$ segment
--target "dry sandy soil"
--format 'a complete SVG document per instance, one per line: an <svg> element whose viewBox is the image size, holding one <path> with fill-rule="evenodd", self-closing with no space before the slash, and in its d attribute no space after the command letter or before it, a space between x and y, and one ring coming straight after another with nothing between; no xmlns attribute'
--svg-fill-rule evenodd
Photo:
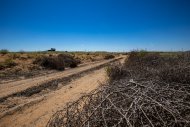
<svg viewBox="0 0 190 127"><path fill-rule="evenodd" d="M0 84L1 112L0 113L0 127L44 127L47 123L51 116L57 111L63 108L68 102L72 102L76 100L83 95L88 93L100 86L102 83L106 82L106 76L104 67L96 68L97 67L111 62L114 60L108 60L84 66L73 69L67 70L63 72L55 73L44 76L28 79L12 82L4 84ZM68 77L91 69L95 68L94 70L87 73L66 83L64 82L58 82L58 88L51 90L47 89L31 96L22 96L22 92L28 89L36 87L37 88L41 85L47 83L45 82L57 81L57 79L64 79L64 77ZM119 59L123 64L124 58ZM12 104L13 101L16 104ZM16 94L20 92L21 94Z"/></svg>

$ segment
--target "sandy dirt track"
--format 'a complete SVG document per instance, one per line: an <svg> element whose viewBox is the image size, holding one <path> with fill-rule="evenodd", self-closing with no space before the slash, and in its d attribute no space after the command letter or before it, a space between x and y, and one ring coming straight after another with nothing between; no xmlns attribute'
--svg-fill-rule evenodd
<svg viewBox="0 0 190 127"><path fill-rule="evenodd" d="M103 83L106 82L107 76L106 78L105 68L101 68L101 69L96 70L84 76L79 78L72 81L68 84L60 89L52 92L43 97L44 99L41 101L37 103L23 108L10 115L6 115L6 116L0 119L0 127L45 127L48 121L55 112L63 108L68 102L72 102L76 100L81 97L81 96L90 92L95 89ZM124 58L119 61L123 62ZM91 68L94 65L90 65ZM85 68L87 67L86 65Z"/></svg>
<svg viewBox="0 0 190 127"><path fill-rule="evenodd" d="M102 64L108 63L113 60L105 60L107 61L102 61L97 63L89 64L85 66L79 67L72 69L66 70L62 72L59 72L46 75L38 77L26 79L12 82L1 84L0 85L0 98L2 98L18 92L26 90L28 88L35 86L37 86L43 83L57 79L61 78L66 77L73 74L79 73L85 70L98 66Z"/></svg>
<svg viewBox="0 0 190 127"><path fill-rule="evenodd" d="M64 107L67 102L70 102L76 100L81 96L86 93L88 93L98 87L101 84L98 82L105 82L106 78L105 72L104 68L99 70L95 71L92 73L83 77L72 82L68 85L63 87L59 90L52 93L45 97L45 99L39 103L32 106L28 108L26 108L20 112L17 112L12 115L8 116L5 117L0 120L0 126L3 127L44 127L47 123L51 116L58 110Z"/></svg>

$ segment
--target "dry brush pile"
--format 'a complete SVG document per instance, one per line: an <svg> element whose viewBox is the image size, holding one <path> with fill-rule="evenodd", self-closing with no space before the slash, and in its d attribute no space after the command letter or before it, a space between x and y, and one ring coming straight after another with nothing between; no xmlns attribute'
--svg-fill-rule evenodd
<svg viewBox="0 0 190 127"><path fill-rule="evenodd" d="M190 126L190 64L190 58L189 54L181 54L177 56L173 57L166 56L162 57L158 54L152 53L143 54L132 52L129 57L124 66L113 66L109 68L108 74L111 78L109 82L105 85L87 95L84 96L75 102L68 104L63 110L59 111L52 117L48 123L48 127L120 127L137 127L142 126L149 127L159 127L163 126L168 127L168 126L175 127L186 127ZM111 77L121 75L121 79Z"/></svg>
<svg viewBox="0 0 190 127"><path fill-rule="evenodd" d="M37 64L38 64L46 68L54 69L59 70L64 70L66 66L67 67L71 67L72 68L77 67L77 66L80 62L80 60L76 59L70 55L66 54L60 54L56 56L45 56L41 57L43 56L36 58L36 60L32 63Z"/></svg>

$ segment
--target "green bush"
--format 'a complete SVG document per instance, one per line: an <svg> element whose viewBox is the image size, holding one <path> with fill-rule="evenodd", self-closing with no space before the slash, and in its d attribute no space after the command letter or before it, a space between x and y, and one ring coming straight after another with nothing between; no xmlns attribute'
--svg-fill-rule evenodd
<svg viewBox="0 0 190 127"><path fill-rule="evenodd" d="M10 52L6 49L2 49L1 48L0 53L4 55Z"/></svg>

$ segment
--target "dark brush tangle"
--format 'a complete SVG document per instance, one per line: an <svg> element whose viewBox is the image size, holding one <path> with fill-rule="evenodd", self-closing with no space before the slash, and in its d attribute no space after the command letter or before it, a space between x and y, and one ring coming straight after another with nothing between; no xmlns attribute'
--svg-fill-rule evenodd
<svg viewBox="0 0 190 127"><path fill-rule="evenodd" d="M46 68L60 70L64 70L66 66L67 67L71 67L72 68L77 67L77 66L80 62L79 60L74 58L73 56L66 54L60 54L57 56L43 56L36 58L36 60L32 63L36 64L40 64L39 65Z"/></svg>
<svg viewBox="0 0 190 127"><path fill-rule="evenodd" d="M72 103L67 104L67 106L62 110L55 113L49 121L46 127L142 127L190 127L190 86L189 82L190 76L190 66L190 61L187 54L186 55L182 54L175 56L170 57L168 56L161 56L158 54L141 54L134 52L137 54L131 54L123 67L119 67L119 69L123 68L122 73L116 67L113 67L111 72L109 72L110 76L115 76L115 74L110 74L111 73L122 74L121 79L116 78L115 80L113 77L111 81L101 87L87 95L83 96L78 100ZM115 72L113 68L116 68ZM125 76L123 76L125 72Z"/></svg>

